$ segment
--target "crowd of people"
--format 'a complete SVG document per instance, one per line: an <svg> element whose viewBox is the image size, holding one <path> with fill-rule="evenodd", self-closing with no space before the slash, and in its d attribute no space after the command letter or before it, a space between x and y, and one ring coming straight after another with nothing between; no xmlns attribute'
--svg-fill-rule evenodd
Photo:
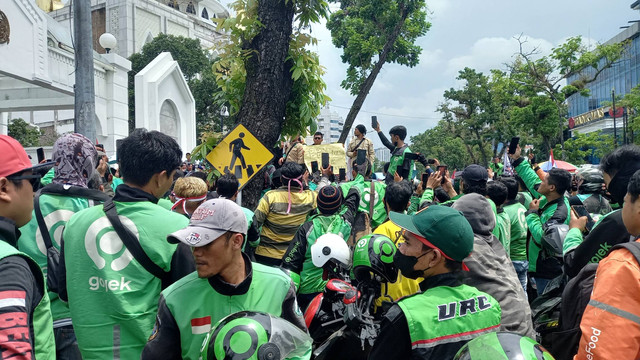
<svg viewBox="0 0 640 360"><path fill-rule="evenodd" d="M502 164L498 156L489 164L470 164L454 177L437 160L411 151L404 126L393 126L385 136L378 123L374 129L392 155L381 180L371 176L375 156L365 125L358 125L345 153L351 169L349 180L338 178L330 165L313 174L304 164L303 138L295 137L265 175L265 187L254 210L236 204L240 182L232 173L213 178L187 155L169 135L137 128L117 148L117 166L110 166L103 148L79 134L65 134L56 141L50 161L33 166L23 147L10 136L0 136L0 348L2 359L171 359L234 358L234 352L249 358L255 353L270 354L276 346L282 358L311 358L313 349L303 312L327 286L326 272L314 263L311 247L328 233L353 250L362 239L385 239L394 245L387 255L375 254L393 270L380 285L373 307L380 331L366 352L369 359L451 359L478 351L474 344L505 348L507 354L525 353L523 359L623 359L640 358L640 297L634 291L640 287L640 248L632 246L640 233L640 146L621 146L603 158L599 167L583 167L574 174L556 167L545 172L518 147ZM539 316L577 307L562 293L577 285L587 286L587 298L572 319ZM285 336L273 336L266 323L277 318L292 326ZM255 329L238 349L233 344L235 325ZM416 173L414 161L423 165L425 175ZM312 140L318 146L324 139L319 131Z"/></svg>

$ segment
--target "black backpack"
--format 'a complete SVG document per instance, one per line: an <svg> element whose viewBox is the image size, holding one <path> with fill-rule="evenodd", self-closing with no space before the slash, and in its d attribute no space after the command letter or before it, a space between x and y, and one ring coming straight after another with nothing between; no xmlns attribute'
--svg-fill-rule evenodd
<svg viewBox="0 0 640 360"><path fill-rule="evenodd" d="M563 290L560 298L550 302L551 307L547 309L547 313L551 313L558 314L558 320L552 331L541 333L540 343L549 350L556 360L571 360L577 352L581 336L580 323L585 310L590 300L598 263L589 263L575 277L568 281ZM610 250L625 248L633 254L637 262L640 264L640 243L634 242L629 242L616 245Z"/></svg>

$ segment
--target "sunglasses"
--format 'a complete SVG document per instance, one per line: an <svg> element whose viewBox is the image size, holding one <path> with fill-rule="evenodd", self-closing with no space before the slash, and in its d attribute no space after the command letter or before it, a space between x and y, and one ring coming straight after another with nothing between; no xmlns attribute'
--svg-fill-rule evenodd
<svg viewBox="0 0 640 360"><path fill-rule="evenodd" d="M320 137L314 137L314 139L318 139L316 140L323 139Z"/></svg>
<svg viewBox="0 0 640 360"><path fill-rule="evenodd" d="M34 192L38 192L37 191L41 186L40 178L41 180L41 175L33 174L35 175L29 175L11 176L7 177L7 179L12 180L28 180L31 185Z"/></svg>

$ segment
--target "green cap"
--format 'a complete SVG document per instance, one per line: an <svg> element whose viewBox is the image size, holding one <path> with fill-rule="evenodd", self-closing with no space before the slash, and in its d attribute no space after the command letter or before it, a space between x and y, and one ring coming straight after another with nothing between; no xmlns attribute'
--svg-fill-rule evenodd
<svg viewBox="0 0 640 360"><path fill-rule="evenodd" d="M473 251L474 236L472 228L461 212L446 206L436 205L427 208L413 215L409 215L393 212L390 213L390 218L393 223L406 230L419 236L426 238L429 243L424 245L432 247L430 244L442 251L446 256L456 261L462 262Z"/></svg>

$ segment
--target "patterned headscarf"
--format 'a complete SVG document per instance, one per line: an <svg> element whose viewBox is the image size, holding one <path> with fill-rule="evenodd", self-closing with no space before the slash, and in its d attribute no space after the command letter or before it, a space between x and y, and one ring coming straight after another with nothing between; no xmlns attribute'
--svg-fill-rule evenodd
<svg viewBox="0 0 640 360"><path fill-rule="evenodd" d="M73 185L86 188L90 177L95 170L99 160L97 151L91 141L81 134L73 133L61 136L55 143L53 149L52 159L55 163L54 167L55 175L52 181L53 183Z"/></svg>

